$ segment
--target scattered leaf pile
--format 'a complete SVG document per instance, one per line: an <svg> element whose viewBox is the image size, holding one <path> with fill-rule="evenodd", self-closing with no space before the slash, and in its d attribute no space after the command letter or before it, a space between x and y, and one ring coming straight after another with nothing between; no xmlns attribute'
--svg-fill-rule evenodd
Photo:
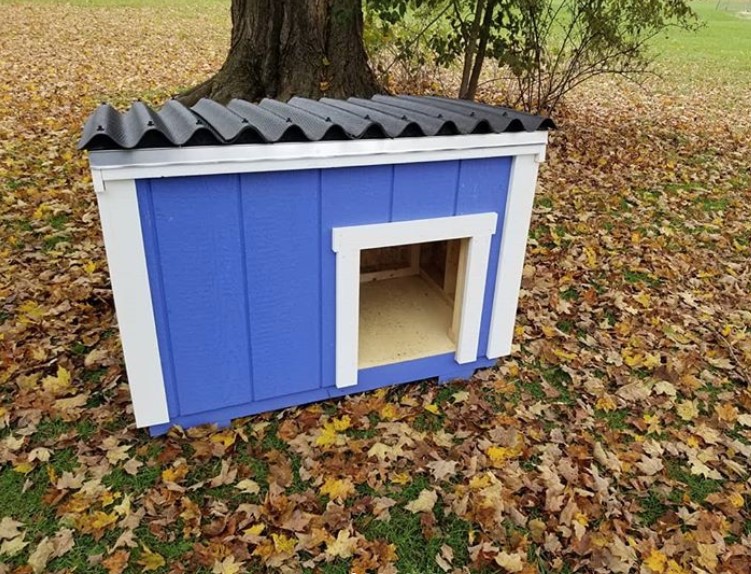
<svg viewBox="0 0 751 574"><path fill-rule="evenodd" d="M227 10L217 4L196 13L152 8L109 9L2 4L0 12L11 25L0 29L0 296L0 573L246 572L413 573L472 572L551 573L581 572L666 574L751 572L751 216L751 129L749 92L732 85L713 85L710 77L688 94L678 95L665 83L644 91L613 82L585 90L560 113L535 209L513 356L465 384L415 384L241 420L225 431L202 427L152 440L133 427L96 208L84 156L73 149L83 120L100 98L123 104L141 96L156 101L203 78L221 63L229 31Z"/></svg>

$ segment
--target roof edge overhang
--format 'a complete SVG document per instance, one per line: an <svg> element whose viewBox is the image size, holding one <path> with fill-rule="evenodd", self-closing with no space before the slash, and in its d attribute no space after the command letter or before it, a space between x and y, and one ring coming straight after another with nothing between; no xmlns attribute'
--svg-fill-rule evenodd
<svg viewBox="0 0 751 574"><path fill-rule="evenodd" d="M525 155L535 155L538 162L544 162L548 131L522 132L385 139L321 141L316 142L203 146L197 147L89 151L89 156L95 183L116 180L227 174L411 163Z"/></svg>

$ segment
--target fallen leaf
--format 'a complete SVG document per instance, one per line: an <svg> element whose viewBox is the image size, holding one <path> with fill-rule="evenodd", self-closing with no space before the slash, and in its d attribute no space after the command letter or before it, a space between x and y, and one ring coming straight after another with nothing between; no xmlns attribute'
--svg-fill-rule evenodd
<svg viewBox="0 0 751 574"><path fill-rule="evenodd" d="M433 490L424 489L419 493L418 498L408 503L405 508L413 513L427 512L431 512L437 500L437 492Z"/></svg>
<svg viewBox="0 0 751 574"><path fill-rule="evenodd" d="M234 556L228 556L221 561L217 560L214 564L212 570L212 574L239 574L241 571L243 566L243 562L237 562Z"/></svg>
<svg viewBox="0 0 751 574"><path fill-rule="evenodd" d="M341 479L328 478L320 489L320 494L329 496L333 500L343 501L350 495L355 492L355 486L349 478Z"/></svg>
<svg viewBox="0 0 751 574"><path fill-rule="evenodd" d="M145 572L157 570L165 565L166 563L165 559L160 554L153 552L143 544L141 556L138 562L143 568Z"/></svg>
<svg viewBox="0 0 751 574"><path fill-rule="evenodd" d="M497 564L507 572L517 573L523 571L525 562L522 555L518 553L510 554L504 551L502 551L496 555L494 559Z"/></svg>
<svg viewBox="0 0 751 574"><path fill-rule="evenodd" d="M326 555L335 558L348 559L353 555L357 547L357 539L352 537L351 536L348 530L340 530L338 533L336 538L327 544L326 551Z"/></svg>

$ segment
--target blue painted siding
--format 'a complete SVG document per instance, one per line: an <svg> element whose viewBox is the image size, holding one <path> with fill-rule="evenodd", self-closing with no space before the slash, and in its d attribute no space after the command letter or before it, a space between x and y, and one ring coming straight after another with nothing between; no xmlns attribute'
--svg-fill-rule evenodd
<svg viewBox="0 0 751 574"><path fill-rule="evenodd" d="M143 210L152 211L147 219L152 223L151 237L146 233L147 257L155 260L161 269L161 289L155 293L152 279L152 295L163 299L158 304L162 321L166 312L166 324L157 324L158 331L168 330L162 340L170 340L167 356L172 358L174 382L170 387L177 394L173 403L178 406L179 414L192 414L223 406L238 404L251 400L245 292L242 270L242 232L238 212L238 176L213 176L196 178L153 179L148 186L139 186L139 201Z"/></svg>
<svg viewBox="0 0 751 574"><path fill-rule="evenodd" d="M449 162L440 162L394 165L393 203L391 221L401 221L413 219L423 219L449 216L453 215L457 194L457 183L460 164L459 160Z"/></svg>
<svg viewBox="0 0 751 574"><path fill-rule="evenodd" d="M192 425L223 420L401 382L437 376L447 378L469 374L473 369L493 364L484 358L470 365L456 365L451 354L363 370L357 387L339 390L334 385L335 347L335 255L330 245L333 227L496 211L499 215L499 229L492 241L479 355L485 353L511 161L510 157L475 160L255 174L148 180L137 184L158 335L172 424Z"/></svg>
<svg viewBox="0 0 751 574"><path fill-rule="evenodd" d="M245 221L245 256L248 272L248 289L251 308L250 326L253 355L254 396L256 401L321 387L321 362L320 357L321 335L321 245L319 203L319 171L292 171L286 172L242 175L242 211Z"/></svg>
<svg viewBox="0 0 751 574"><path fill-rule="evenodd" d="M322 318L322 380L324 385L332 386L335 379L335 278L336 256L332 249L332 228L337 227L390 221L392 200L393 166L373 166L322 170L321 187L321 200L322 296L321 300Z"/></svg>
<svg viewBox="0 0 751 574"><path fill-rule="evenodd" d="M508 158L501 160L494 158L467 160L462 161L459 176L455 215L462 215L492 211L498 213L497 233L493 236L489 258L489 272L487 277L478 351L478 357L485 356L489 335L489 327L492 310L493 295L496 281L496 272L500 255L500 246L503 229L511 162Z"/></svg>

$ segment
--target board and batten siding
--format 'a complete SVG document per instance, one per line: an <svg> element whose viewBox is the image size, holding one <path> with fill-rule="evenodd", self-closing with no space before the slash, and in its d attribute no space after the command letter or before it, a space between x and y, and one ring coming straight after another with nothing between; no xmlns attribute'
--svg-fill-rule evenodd
<svg viewBox="0 0 751 574"><path fill-rule="evenodd" d="M169 413L171 423L155 429L159 432L174 424L190 425L218 421L376 387L441 374L463 373L495 362L485 359L512 157L501 157L435 162L220 175L143 179L136 182L140 215ZM342 391L335 388L335 254L332 249L332 228L336 227L485 213L498 212L498 228L492 238L477 363L458 366L450 355L361 370L359 384Z"/></svg>

